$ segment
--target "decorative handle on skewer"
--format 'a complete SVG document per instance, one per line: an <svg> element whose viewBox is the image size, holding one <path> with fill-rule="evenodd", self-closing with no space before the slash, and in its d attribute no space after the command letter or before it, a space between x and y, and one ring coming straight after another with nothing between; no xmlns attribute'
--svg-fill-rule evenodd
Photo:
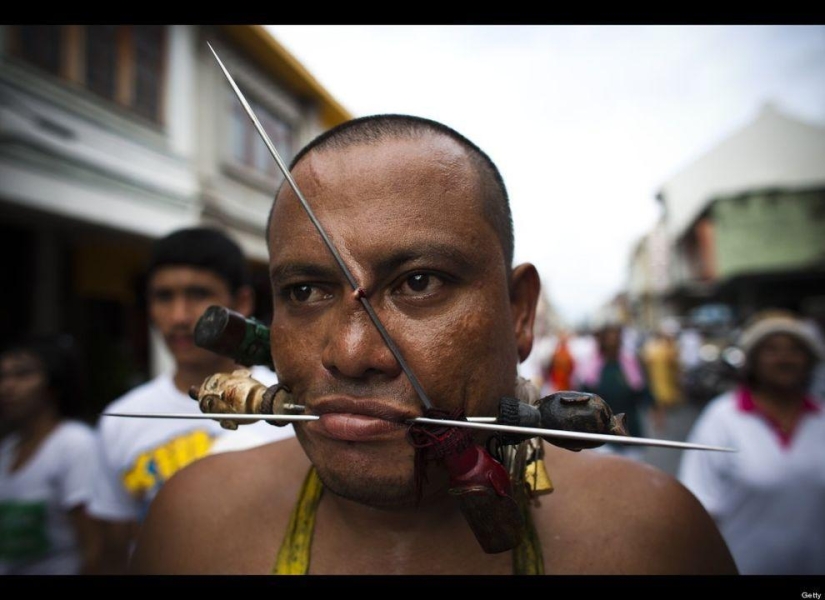
<svg viewBox="0 0 825 600"><path fill-rule="evenodd" d="M270 347L270 331L263 323L222 306L213 305L206 310L197 322L194 333L194 340L196 345L220 355L232 358L236 363L246 366L262 365L273 369Z"/></svg>
<svg viewBox="0 0 825 600"><path fill-rule="evenodd" d="M598 395L574 391L561 391L539 399L536 407L509 397L501 397L497 423L506 425L624 436L629 436L624 413L614 415L608 404ZM561 439L548 437L547 442L572 451L593 448L603 445L603 442ZM503 444L517 444L532 436L522 436L511 434L506 434L501 436Z"/></svg>
<svg viewBox="0 0 825 600"><path fill-rule="evenodd" d="M237 414L300 414L302 410L293 408L292 396L288 388L280 384L267 387L253 378L250 370L240 369L229 374L219 373L207 377L200 387L193 386L188 393L192 399L198 401L200 410L204 413ZM239 422L231 419L219 420L223 428L233 430L237 429ZM283 426L288 423L284 421L267 421L276 426ZM240 424L252 423L257 421L244 421Z"/></svg>

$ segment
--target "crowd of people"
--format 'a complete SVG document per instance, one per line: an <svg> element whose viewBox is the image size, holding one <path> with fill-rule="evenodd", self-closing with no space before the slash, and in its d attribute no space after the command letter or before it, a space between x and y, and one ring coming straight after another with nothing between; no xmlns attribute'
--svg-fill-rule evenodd
<svg viewBox="0 0 825 600"><path fill-rule="evenodd" d="M821 379L825 350L818 326L787 310L770 309L757 313L735 332L728 348L711 346L694 327L681 331L672 318L663 322L661 327L633 343L621 343L625 327L615 322L596 327L592 333L575 336L562 331L544 346L544 359L531 372L546 394L565 389L585 390L605 397L615 412L626 413L629 433L738 449L736 453L684 451L668 470L699 499L718 525L742 574L825 574L825 541L811 533L825 526L825 419L822 406ZM609 443L603 450L653 463L650 452ZM682 409L690 409L690 420L675 429L667 425ZM721 357L725 351L734 358Z"/></svg>
<svg viewBox="0 0 825 600"><path fill-rule="evenodd" d="M463 438L434 458L410 444L405 420L426 413L414 384L363 309L360 299L367 296L438 408L455 415L494 415L501 396L515 396L519 366L543 395L569 389L595 393L625 417L630 436L662 433L675 410L692 402L684 374L696 365L696 337L666 324L643 340L617 322L604 323L588 337L562 333L530 362L540 282L531 264L513 265L513 234L506 189L497 168L484 152L454 130L426 118L388 115L353 120L318 137L297 155L290 167L334 240L342 246L360 285L354 294L288 187L279 190L267 228L273 295L273 360L279 374L257 367L253 376L268 386L279 379L318 420L281 428L261 422L229 432L210 420L160 420L101 417L94 428L75 419L83 368L69 338L40 336L7 345L0 355L0 574L149 573L549 573L825 574L825 489L825 415L812 389L823 350L818 334L794 314L773 312L746 324L737 343L743 357L738 383L703 407L689 440L738 448L738 453L684 451L678 479L640 464L645 455L636 447L617 444L575 453L549 444L539 445L532 469L546 469L551 494L528 498L500 483L464 485L451 453L470 451L482 471L490 437ZM176 231L154 243L147 270L146 299L149 318L174 358L174 367L113 401L106 410L121 412L199 412L187 392L211 374L235 370L234 362L194 345L194 324L208 306L217 303L249 316L255 304L241 250L228 236L208 228ZM483 552L467 526L468 511L503 516L502 497L516 507L527 531L510 552ZM458 507L456 492L479 495ZM495 480L492 466L480 480Z"/></svg>
<svg viewBox="0 0 825 600"><path fill-rule="evenodd" d="M6 430L0 446L0 574L123 574L148 507L162 485L179 470L208 454L251 447L292 436L292 426L277 428L261 422L229 432L212 420L160 419L100 417L95 429L78 419L82 406L82 363L70 336L33 336L7 346L0 355L0 417ZM239 246L222 232L204 227L176 231L154 243L147 271L146 301L150 320L174 359L174 368L112 401L105 412L140 413L198 413L198 405L188 395L189 388L214 373L235 370L234 361L195 346L193 336L196 321L210 305L218 304L250 316L255 305L245 260ZM268 386L278 381L274 373L263 367L253 368L253 377Z"/></svg>

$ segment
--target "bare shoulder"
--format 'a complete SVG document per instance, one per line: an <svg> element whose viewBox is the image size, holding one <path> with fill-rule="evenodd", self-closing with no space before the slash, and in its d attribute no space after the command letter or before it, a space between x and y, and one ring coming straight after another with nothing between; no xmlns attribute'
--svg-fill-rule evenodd
<svg viewBox="0 0 825 600"><path fill-rule="evenodd" d="M213 455L196 462L177 473L165 484L153 502L139 534L131 568L132 573L267 573L272 566L292 508L310 463L295 438L251 449Z"/></svg>
<svg viewBox="0 0 825 600"><path fill-rule="evenodd" d="M726 545L712 519L692 494L671 476L653 467L624 458L592 452L574 453L547 445L545 461L556 491L542 499L536 511L536 524L543 546L547 571L574 573L691 574L716 574L735 573L735 566Z"/></svg>

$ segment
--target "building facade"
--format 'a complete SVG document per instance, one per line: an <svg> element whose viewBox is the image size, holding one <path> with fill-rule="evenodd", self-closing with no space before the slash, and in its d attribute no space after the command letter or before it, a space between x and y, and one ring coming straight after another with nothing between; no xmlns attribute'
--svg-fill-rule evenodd
<svg viewBox="0 0 825 600"><path fill-rule="evenodd" d="M725 139L662 185L657 197L664 209L662 225L667 249L661 255L667 262L667 287L650 293L645 299L648 312L685 316L702 307L727 306L738 323L765 308L787 308L825 325L825 126L795 120L769 105L749 124ZM642 298L643 257L651 248L642 244L631 262L631 297Z"/></svg>
<svg viewBox="0 0 825 600"><path fill-rule="evenodd" d="M0 335L4 340L29 332L68 332L74 337L91 369L87 376L92 410L101 407L119 393L169 364L161 344L150 333L141 299L143 271L151 241L183 226L210 225L228 232L247 252L259 300L257 316L265 320L271 315L264 232L269 207L282 176L231 91L208 48L212 44L248 98L286 162L307 140L352 116L265 30L259 26L63 25L31 26L0 25L0 231L13 251L3 256L3 271L8 276L0 307Z"/></svg>

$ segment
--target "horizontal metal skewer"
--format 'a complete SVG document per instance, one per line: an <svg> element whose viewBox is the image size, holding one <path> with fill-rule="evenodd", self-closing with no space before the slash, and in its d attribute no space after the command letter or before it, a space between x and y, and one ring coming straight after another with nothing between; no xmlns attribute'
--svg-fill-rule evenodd
<svg viewBox="0 0 825 600"><path fill-rule="evenodd" d="M318 420L320 417L316 415L284 415L286 414L272 415L238 414L228 413L122 413L104 412L99 416L129 417L133 418L176 419L199 419L222 420L251 421L263 420L272 421L311 421Z"/></svg>
<svg viewBox="0 0 825 600"><path fill-rule="evenodd" d="M412 422L519 434L534 437L548 437L601 442L618 444L729 452L738 452L732 448L649 438L578 432L563 430L504 425L493 422L461 421L418 417L407 421ZM317 415L262 415L219 413L111 413L100 413L103 416L147 418L197 419L252 421L260 420L275 421L313 421L321 418ZM495 417L470 417L470 419L491 419L495 422Z"/></svg>
<svg viewBox="0 0 825 600"><path fill-rule="evenodd" d="M738 450L731 448L648 438L590 433L541 428L514 426L499 424L477 423L420 417L413 420L414 422L436 424L445 424L456 427L505 432L542 437L552 437L564 439L572 439L629 445L649 446L733 452Z"/></svg>

